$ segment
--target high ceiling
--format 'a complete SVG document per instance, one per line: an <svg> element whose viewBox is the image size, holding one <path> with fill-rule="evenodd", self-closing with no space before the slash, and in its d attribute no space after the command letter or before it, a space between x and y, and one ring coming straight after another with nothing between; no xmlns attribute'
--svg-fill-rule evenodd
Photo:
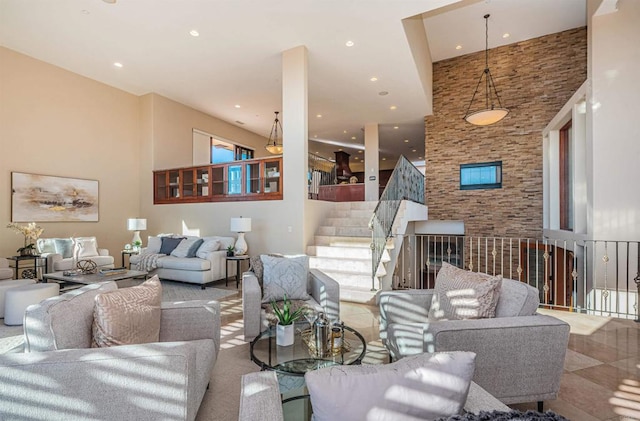
<svg viewBox="0 0 640 421"><path fill-rule="evenodd" d="M113 4L100 0L0 0L0 44L6 47L137 95L155 92L266 137L270 132L275 110L281 110L281 51L306 44L309 54L309 150L330 158L339 147L356 156L364 141L363 125L372 122L380 123L380 156L393 162L401 152L414 161L422 159L424 138L423 118L427 113L427 103L403 28L402 19L422 14L431 51L434 61L482 50L484 46L484 13L491 13L489 46L493 47L585 25L586 19L585 0L379 0L207 0L118 0ZM200 34L196 37L189 34L193 29ZM510 38L501 38L508 31Z"/></svg>

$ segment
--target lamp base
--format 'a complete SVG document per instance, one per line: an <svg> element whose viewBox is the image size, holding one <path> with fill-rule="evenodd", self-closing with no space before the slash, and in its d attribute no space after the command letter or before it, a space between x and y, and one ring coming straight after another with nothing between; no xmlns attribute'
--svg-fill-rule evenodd
<svg viewBox="0 0 640 421"><path fill-rule="evenodd" d="M238 238L235 245L235 255L245 255L248 250L248 246L244 237L245 233L241 232L239 233L238 234Z"/></svg>

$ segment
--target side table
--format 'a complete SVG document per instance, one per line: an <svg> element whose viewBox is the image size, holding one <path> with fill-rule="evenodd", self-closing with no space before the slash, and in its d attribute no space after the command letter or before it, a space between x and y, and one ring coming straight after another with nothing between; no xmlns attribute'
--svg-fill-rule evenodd
<svg viewBox="0 0 640 421"><path fill-rule="evenodd" d="M225 273L225 286L228 286L228 265L231 260L231 262L236 261L236 287L238 289L241 275L241 262L249 259L249 255L241 255L237 256L226 256Z"/></svg>
<svg viewBox="0 0 640 421"><path fill-rule="evenodd" d="M14 279L21 279L18 277L21 269L23 270L32 268L33 272L33 276L28 276L27 279L39 279L38 273L40 268L44 267L45 264L43 263L45 259L38 255L31 255L27 256L11 256L6 259L14 262L13 266L14 270ZM21 266L21 262L27 262L28 266L27 267Z"/></svg>
<svg viewBox="0 0 640 421"><path fill-rule="evenodd" d="M135 255L139 254L139 251L131 250L122 250L121 253L122 259L122 263L121 267L126 267L125 264L125 255L129 256L129 259L133 255ZM131 265L130 260L129 260L128 267L128 269L131 269Z"/></svg>

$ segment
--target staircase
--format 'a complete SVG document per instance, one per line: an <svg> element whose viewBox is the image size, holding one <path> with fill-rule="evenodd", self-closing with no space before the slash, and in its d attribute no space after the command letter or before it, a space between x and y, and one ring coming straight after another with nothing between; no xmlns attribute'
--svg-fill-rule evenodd
<svg viewBox="0 0 640 421"><path fill-rule="evenodd" d="M367 226L378 202L339 202L329 213L316 232L314 244L307 247L307 253L310 257L310 267L319 269L337 281L340 285L340 292L341 300L373 304L375 300L376 291L371 291L372 286L371 271L371 232ZM384 264L391 259L386 251L376 275L375 289L380 289L379 278L386 274Z"/></svg>

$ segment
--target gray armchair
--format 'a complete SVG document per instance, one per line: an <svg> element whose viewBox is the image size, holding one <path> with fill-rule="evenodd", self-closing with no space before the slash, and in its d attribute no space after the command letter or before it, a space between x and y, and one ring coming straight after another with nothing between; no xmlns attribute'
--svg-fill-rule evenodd
<svg viewBox="0 0 640 421"><path fill-rule="evenodd" d="M242 287L244 330L244 337L246 341L251 341L262 331L268 327L268 323L265 316L265 312L262 308L262 290L256 274L251 271L243 273ZM308 286L307 290L312 299L308 301L308 305L325 312L330 319L335 319L339 318L339 284L333 279L317 269L310 269L308 277Z"/></svg>
<svg viewBox="0 0 640 421"><path fill-rule="evenodd" d="M537 401L540 410L542 401L557 398L569 336L569 324L553 317L535 313L539 303L538 290L524 283L508 279L503 279L495 318L467 320L447 320L428 322L427 318L434 290L409 290L382 292L379 297L380 315L380 336L393 359L424 352L451 351L471 351L477 354L473 381L506 404Z"/></svg>
<svg viewBox="0 0 640 421"><path fill-rule="evenodd" d="M160 342L137 345L126 345L107 348L90 348L94 298L100 292L117 289L113 281L80 288L29 307L25 315L25 353L0 355L0 418L10 420L49 420L53 419L76 420L194 420L207 387L218 354L220 342L220 312L218 302L195 301L178 303L162 303Z"/></svg>

